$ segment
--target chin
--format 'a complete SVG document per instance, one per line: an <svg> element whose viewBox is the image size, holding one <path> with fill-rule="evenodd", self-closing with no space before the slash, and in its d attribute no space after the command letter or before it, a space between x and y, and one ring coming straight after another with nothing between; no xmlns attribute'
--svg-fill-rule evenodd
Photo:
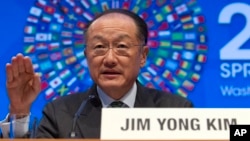
<svg viewBox="0 0 250 141"><path fill-rule="evenodd" d="M100 83L99 82L100 87L105 88L119 88L123 85L122 84L115 80L108 80L104 81Z"/></svg>

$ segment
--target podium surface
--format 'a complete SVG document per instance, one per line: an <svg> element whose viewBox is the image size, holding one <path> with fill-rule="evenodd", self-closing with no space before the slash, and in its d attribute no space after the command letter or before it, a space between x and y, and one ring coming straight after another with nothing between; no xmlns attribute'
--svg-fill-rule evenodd
<svg viewBox="0 0 250 141"><path fill-rule="evenodd" d="M0 141L33 141L31 140L38 141L143 141L141 140L108 140L92 139L0 139ZM147 140L150 141L230 141L228 140Z"/></svg>

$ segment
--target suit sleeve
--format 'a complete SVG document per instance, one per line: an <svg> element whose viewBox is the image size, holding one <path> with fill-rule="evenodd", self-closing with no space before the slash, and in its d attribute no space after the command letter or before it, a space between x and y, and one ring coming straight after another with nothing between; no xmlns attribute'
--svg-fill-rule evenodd
<svg viewBox="0 0 250 141"><path fill-rule="evenodd" d="M38 127L36 137L39 138L57 138L58 136L57 123L55 115L55 109L52 103L50 103L44 108L43 112L43 116Z"/></svg>

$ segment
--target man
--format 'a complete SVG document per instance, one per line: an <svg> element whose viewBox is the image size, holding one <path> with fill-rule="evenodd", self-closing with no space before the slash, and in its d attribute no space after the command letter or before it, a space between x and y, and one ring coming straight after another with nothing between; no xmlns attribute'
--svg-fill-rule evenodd
<svg viewBox="0 0 250 141"><path fill-rule="evenodd" d="M181 97L153 89L147 88L143 86L136 80L141 67L143 67L146 61L149 49L146 45L148 32L146 23L137 15L127 10L119 9L112 9L104 12L94 19L89 25L85 33L86 47L84 51L88 64L91 77L95 83L89 90L83 93L75 94L63 97L48 104L44 109L41 121L37 131L36 137L49 138L67 138L76 134L76 138L99 138L100 136L101 108L118 106L125 107L192 107L192 104L187 100ZM40 91L40 80L38 75L34 72L30 59L19 54L12 58L12 63L6 65L7 75L7 88L10 101L10 115L16 114L18 118L23 118L23 115L29 115L31 105Z"/></svg>

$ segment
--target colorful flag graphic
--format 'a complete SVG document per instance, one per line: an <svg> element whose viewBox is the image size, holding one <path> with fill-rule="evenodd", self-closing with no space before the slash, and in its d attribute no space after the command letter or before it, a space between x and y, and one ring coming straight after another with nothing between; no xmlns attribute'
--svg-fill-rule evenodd
<svg viewBox="0 0 250 141"><path fill-rule="evenodd" d="M165 14L172 12L173 8L173 6L171 5L167 5L162 8L162 12Z"/></svg>
<svg viewBox="0 0 250 141"><path fill-rule="evenodd" d="M31 7L30 12L31 15L39 17L41 15L42 11L43 10L37 7L33 7L35 6Z"/></svg>
<svg viewBox="0 0 250 141"><path fill-rule="evenodd" d="M177 90L178 95L182 96L183 97L187 97L187 92L180 88Z"/></svg>
<svg viewBox="0 0 250 141"><path fill-rule="evenodd" d="M192 42L186 42L184 45L186 50L194 50L195 48L195 44Z"/></svg>
<svg viewBox="0 0 250 141"><path fill-rule="evenodd" d="M48 39L48 34L44 33L37 33L35 37L36 41L47 41Z"/></svg>
<svg viewBox="0 0 250 141"><path fill-rule="evenodd" d="M58 61L57 63L56 61L55 69L60 70L64 68L65 67L65 63L62 61Z"/></svg>
<svg viewBox="0 0 250 141"><path fill-rule="evenodd" d="M73 86L73 82L74 84L77 80L76 76L75 78L74 76L67 84L67 85L69 88L72 84Z"/></svg>
<svg viewBox="0 0 250 141"><path fill-rule="evenodd" d="M62 44L65 45L71 45L72 43L73 42L69 39L64 39L63 41L62 39Z"/></svg>
<svg viewBox="0 0 250 141"><path fill-rule="evenodd" d="M167 16L167 21L170 23L176 21L178 19L178 15L175 13L171 14Z"/></svg>
<svg viewBox="0 0 250 141"><path fill-rule="evenodd" d="M24 52L25 54L32 53L35 51L35 48L33 44L29 44L31 45L25 45L24 48Z"/></svg>
<svg viewBox="0 0 250 141"><path fill-rule="evenodd" d="M69 56L73 55L73 51L72 48L68 47L70 48L67 48L63 49L63 55L65 56ZM82 52L82 54L83 54L83 53Z"/></svg>
<svg viewBox="0 0 250 141"><path fill-rule="evenodd" d="M46 90L44 89L48 88L49 84L45 81L42 81L41 86L41 90Z"/></svg>
<svg viewBox="0 0 250 141"><path fill-rule="evenodd" d="M50 59L53 61L61 60L62 56L61 52L55 52L51 54L50 55Z"/></svg>
<svg viewBox="0 0 250 141"><path fill-rule="evenodd" d="M24 39L23 53L32 59L34 69L41 75L43 86L42 92L47 100L52 100L77 91L83 91L91 86L93 82L90 77L86 57L83 52L85 47L85 33L87 25L94 17L105 9L116 8L124 8L133 11L145 20L149 29L147 46L151 49L146 64L137 78L144 86L152 87L175 94L181 95L185 97L188 93L194 89L194 85L200 80L200 74L203 70L207 57L208 48L207 41L207 33L205 21L205 16L201 14L201 9L194 0L186 1L179 0L169 1L137 1L127 0L121 1L115 0L109 1L105 0L101 1L93 0L49 0L35 0L34 5L30 9L26 24L24 27Z"/></svg>
<svg viewBox="0 0 250 141"><path fill-rule="evenodd" d="M199 62L203 62L202 63L206 62L207 58L204 54L199 54L197 58L198 63Z"/></svg>
<svg viewBox="0 0 250 141"><path fill-rule="evenodd" d="M194 88L194 83L190 82L189 80L185 80L183 83L183 87L190 91L192 91Z"/></svg>
<svg viewBox="0 0 250 141"><path fill-rule="evenodd" d="M60 96L63 96L67 94L68 90L69 90L67 86L63 85L57 90L57 91Z"/></svg>
<svg viewBox="0 0 250 141"><path fill-rule="evenodd" d="M191 63L187 61L181 61L180 63L180 67L184 69L190 69L191 65Z"/></svg>
<svg viewBox="0 0 250 141"><path fill-rule="evenodd" d="M47 71L52 69L53 67L52 63L48 60L47 60L40 62L39 66L42 72L43 71Z"/></svg>
<svg viewBox="0 0 250 141"><path fill-rule="evenodd" d="M49 14L54 14L55 12L55 8L50 6L45 6L44 8L44 12L48 13Z"/></svg>
<svg viewBox="0 0 250 141"><path fill-rule="evenodd" d="M181 54L178 52L173 52L172 57L173 60L180 60L181 58Z"/></svg>
<svg viewBox="0 0 250 141"><path fill-rule="evenodd" d="M52 98L55 94L55 93L52 88L49 88L49 89L45 91L45 98L48 100Z"/></svg>
<svg viewBox="0 0 250 141"><path fill-rule="evenodd" d="M60 85L61 85L63 81L58 77L55 78L49 82L49 83L52 88L56 88Z"/></svg>
<svg viewBox="0 0 250 141"><path fill-rule="evenodd" d="M27 43L32 43L36 40L34 39L36 38L27 36L25 37L24 38L24 42Z"/></svg>
<svg viewBox="0 0 250 141"><path fill-rule="evenodd" d="M49 26L50 31L56 32L60 32L61 28L61 25L56 23L54 23L50 24L50 28Z"/></svg>
<svg viewBox="0 0 250 141"><path fill-rule="evenodd" d="M70 56L72 57L68 57L65 61L66 64L69 65L75 63L77 59L76 58L75 56Z"/></svg>
<svg viewBox="0 0 250 141"><path fill-rule="evenodd" d="M24 32L27 34L34 34L36 31L36 27L34 26L25 26Z"/></svg>
<svg viewBox="0 0 250 141"><path fill-rule="evenodd" d="M187 76L187 72L181 69L177 69L179 70L175 70L177 71L175 72L178 77L183 79Z"/></svg>
<svg viewBox="0 0 250 141"><path fill-rule="evenodd" d="M47 44L45 43L37 43L36 46L36 50L47 50Z"/></svg>
<svg viewBox="0 0 250 141"><path fill-rule="evenodd" d="M181 42L173 42L172 44L172 48L175 50L182 50L183 48L183 46Z"/></svg>
<svg viewBox="0 0 250 141"><path fill-rule="evenodd" d="M33 23L38 23L38 18L31 16L30 15L27 19L28 22Z"/></svg>
<svg viewBox="0 0 250 141"><path fill-rule="evenodd" d="M194 82L198 82L199 78L200 80L200 75L198 73L194 73L192 74L191 75L191 80Z"/></svg>
<svg viewBox="0 0 250 141"><path fill-rule="evenodd" d="M181 17L180 18L181 22L183 23L188 22L192 20L192 16L190 15L185 15Z"/></svg>
<svg viewBox="0 0 250 141"><path fill-rule="evenodd" d="M198 44L196 47L197 51L200 52L206 52L208 48L207 46L202 44Z"/></svg>
<svg viewBox="0 0 250 141"><path fill-rule="evenodd" d="M204 16L197 16L193 18L194 24L198 24L206 22L205 21L205 20Z"/></svg>
<svg viewBox="0 0 250 141"><path fill-rule="evenodd" d="M36 3L37 6L43 8L45 5L46 7L46 3L47 4L45 0L38 0Z"/></svg>
<svg viewBox="0 0 250 141"><path fill-rule="evenodd" d="M172 40L176 41L180 41L183 40L183 33L181 32L176 32L172 33Z"/></svg>
<svg viewBox="0 0 250 141"><path fill-rule="evenodd" d="M43 14L42 19L42 21L47 23L51 22L52 18L51 16L47 14Z"/></svg>
<svg viewBox="0 0 250 141"><path fill-rule="evenodd" d="M188 9L186 5L187 4L182 4L176 7L175 8L176 11L178 15L179 15L188 11Z"/></svg>
<svg viewBox="0 0 250 141"><path fill-rule="evenodd" d="M191 51L183 51L182 56L183 59L186 60L194 60L195 56L195 53Z"/></svg>
<svg viewBox="0 0 250 141"><path fill-rule="evenodd" d="M53 51L58 50L60 46L60 43L56 42L52 42L54 43L50 43L48 46L48 50Z"/></svg>
<svg viewBox="0 0 250 141"><path fill-rule="evenodd" d="M54 77L56 75L56 71L52 70L54 71L47 72L49 73L44 74L44 77L47 79Z"/></svg>
<svg viewBox="0 0 250 141"><path fill-rule="evenodd" d="M61 15L57 13L54 13L54 17L55 17L57 22L59 23L63 23L64 21L64 16Z"/></svg>

